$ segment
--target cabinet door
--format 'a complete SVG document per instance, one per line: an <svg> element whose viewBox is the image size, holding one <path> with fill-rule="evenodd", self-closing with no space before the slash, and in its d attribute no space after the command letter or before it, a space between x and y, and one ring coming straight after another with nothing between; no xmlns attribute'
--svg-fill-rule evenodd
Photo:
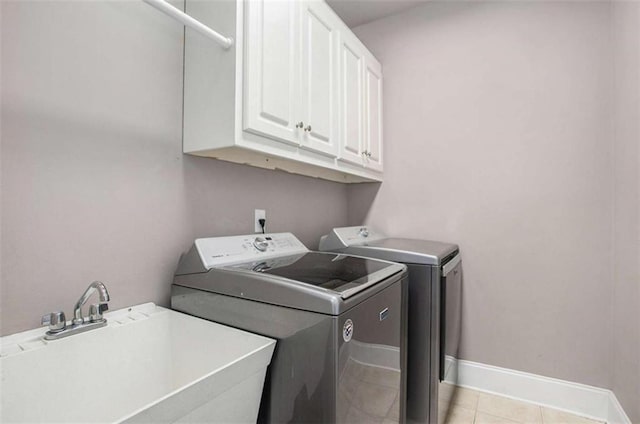
<svg viewBox="0 0 640 424"><path fill-rule="evenodd" d="M339 149L337 140L338 136L338 65L337 61L338 33L341 23L337 16L324 1L312 0L302 2L301 19L302 42L301 55L302 65L301 84L302 92L301 99L304 103L302 108L304 128L302 132L301 147L336 157Z"/></svg>
<svg viewBox="0 0 640 424"><path fill-rule="evenodd" d="M383 143L382 120L382 73L381 66L378 62L371 58L367 58L366 62L364 79L365 85L365 113L365 136L366 154L365 167L381 172L383 169Z"/></svg>
<svg viewBox="0 0 640 424"><path fill-rule="evenodd" d="M245 1L245 40L244 111L244 130L267 136L297 146L300 132L295 126L301 119L299 111L299 68L297 3L293 1L265 0Z"/></svg>
<svg viewBox="0 0 640 424"><path fill-rule="evenodd" d="M339 160L359 165L363 165L364 137L363 110L364 106L363 95L364 58L362 48L353 35L344 32L340 39L339 51L340 59L340 113L341 119Z"/></svg>

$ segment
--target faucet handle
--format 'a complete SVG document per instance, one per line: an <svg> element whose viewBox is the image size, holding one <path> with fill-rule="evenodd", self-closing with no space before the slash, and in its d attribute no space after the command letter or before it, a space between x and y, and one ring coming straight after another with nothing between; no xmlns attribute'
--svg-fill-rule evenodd
<svg viewBox="0 0 640 424"><path fill-rule="evenodd" d="M41 322L42 325L48 325L50 333L54 333L62 331L66 328L66 318L64 312L60 311L56 311L43 316Z"/></svg>
<svg viewBox="0 0 640 424"><path fill-rule="evenodd" d="M90 322L96 322L100 321L104 319L102 314L109 309L107 302L99 302L101 303L92 304L89 309L89 318Z"/></svg>

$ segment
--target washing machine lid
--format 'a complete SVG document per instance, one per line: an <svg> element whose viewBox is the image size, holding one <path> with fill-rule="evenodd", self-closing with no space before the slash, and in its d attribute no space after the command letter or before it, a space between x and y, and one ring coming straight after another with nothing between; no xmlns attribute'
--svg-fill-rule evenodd
<svg viewBox="0 0 640 424"><path fill-rule="evenodd" d="M454 244L425 240L405 238L388 238L376 231L366 226L357 226L355 227L343 227L333 229L331 233L322 239L320 245L321 250L337 251L357 255L403 263L414 264L441 265L454 256L459 251L458 246Z"/></svg>
<svg viewBox="0 0 640 424"><path fill-rule="evenodd" d="M228 269L248 271L282 278L290 281L294 284L301 283L334 293L345 299L403 270L389 262L342 254L310 252L299 255L274 258L232 266Z"/></svg>

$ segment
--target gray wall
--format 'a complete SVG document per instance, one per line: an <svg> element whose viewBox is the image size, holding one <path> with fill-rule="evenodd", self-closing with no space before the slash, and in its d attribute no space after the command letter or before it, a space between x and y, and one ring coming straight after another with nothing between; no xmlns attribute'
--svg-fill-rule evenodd
<svg viewBox="0 0 640 424"><path fill-rule="evenodd" d="M589 2L435 2L356 28L356 32L383 64L385 80L385 182L380 186L358 186L349 188L350 221L353 225L364 221L391 235L458 242L463 254L465 280L462 358L470 360L609 388L611 351L609 308L612 274L612 189L610 4Z"/></svg>
<svg viewBox="0 0 640 424"><path fill-rule="evenodd" d="M612 329L613 338L612 355L613 376L612 387L625 410L633 422L640 422L640 2L613 2L613 22L612 20L615 75L615 115L614 176L615 180L614 201L614 281L612 305L613 316Z"/></svg>
<svg viewBox="0 0 640 424"><path fill-rule="evenodd" d="M182 98L182 31L180 25L140 1L116 2L2 2L2 30L1 227L1 334L7 334L38 326L41 314L62 308L70 315L72 306L91 280L102 279L110 289L112 310L150 300L167 306L170 282L179 256L198 237L253 232L253 208L266 208L269 231L292 231L311 248L333 226L347 224L347 190L344 185L183 155L181 151Z"/></svg>

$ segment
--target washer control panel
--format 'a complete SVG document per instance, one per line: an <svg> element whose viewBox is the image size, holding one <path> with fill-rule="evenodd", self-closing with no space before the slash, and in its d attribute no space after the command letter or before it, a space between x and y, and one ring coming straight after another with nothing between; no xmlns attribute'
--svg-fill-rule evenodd
<svg viewBox="0 0 640 424"><path fill-rule="evenodd" d="M289 256L308 252L309 251L292 233L277 233L273 234L267 234L206 238L196 239L195 244L203 264L208 269L282 256Z"/></svg>

